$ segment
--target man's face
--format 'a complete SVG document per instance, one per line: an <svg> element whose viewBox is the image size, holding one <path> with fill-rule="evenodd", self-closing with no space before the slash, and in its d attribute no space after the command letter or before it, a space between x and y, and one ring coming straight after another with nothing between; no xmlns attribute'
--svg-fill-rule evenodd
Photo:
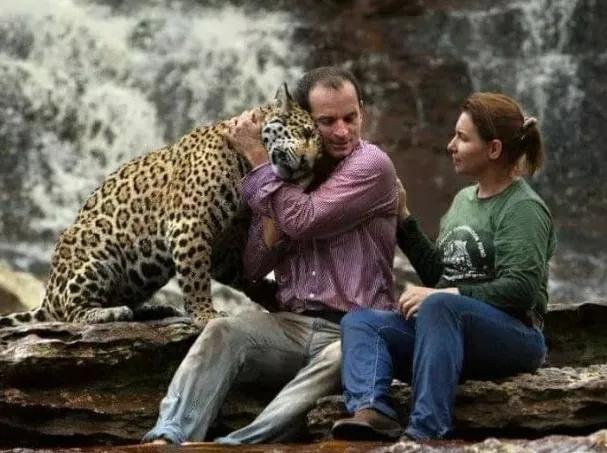
<svg viewBox="0 0 607 453"><path fill-rule="evenodd" d="M311 89L309 93L309 102L312 116L316 122L319 131L322 137L324 146L324 152L335 159L342 159L349 155L359 142L362 124L362 112L355 88L350 82L345 81L339 89L330 88L319 84Z"/></svg>

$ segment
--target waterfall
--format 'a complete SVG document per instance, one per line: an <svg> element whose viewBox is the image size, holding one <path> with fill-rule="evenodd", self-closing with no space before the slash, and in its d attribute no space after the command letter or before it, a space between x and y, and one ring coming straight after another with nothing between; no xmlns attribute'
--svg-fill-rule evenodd
<svg viewBox="0 0 607 453"><path fill-rule="evenodd" d="M125 12L100 4L75 0L0 0L0 84L3 94L0 105L0 254L19 268L47 265L55 238L71 222L84 199L107 175L127 160L177 139L191 128L233 115L271 99L282 81L290 83L300 74L303 51L293 44L292 35L297 20L288 13L260 11L256 13L232 6L207 7L166 2L139 3Z"/></svg>
<svg viewBox="0 0 607 453"><path fill-rule="evenodd" d="M301 73L305 62L341 58L338 39L326 51L305 40L328 39L322 24L310 24L286 11L255 9L255 5L234 6L213 0L205 2L74 0L0 0L0 251L0 258L21 269L45 272L56 236L72 221L85 197L112 171L131 158L173 141L193 127L225 118L269 100L282 82L292 83ZM538 117L547 146L547 168L531 181L552 208L560 229L550 288L552 300L588 299L607 295L607 246L601 226L607 207L607 182L603 175L607 92L604 88L607 59L601 25L607 9L595 0L503 0L468 3L477 6L428 9L418 16L390 18L385 37L406 43L394 53L361 51L359 57L365 68L386 67L386 71L368 71L364 89L376 102L369 117L373 138L390 144L391 136L374 136L382 130L372 120L402 113L381 111L384 93L406 97L417 89L389 69L405 54L465 63L467 78L459 71L454 85L465 86L459 93L444 92L435 96L460 96L464 90L498 90L519 99L526 113ZM435 118L427 114L421 97L416 98L417 119L394 125L412 130L414 146L425 146L415 130L433 130ZM357 66L351 52L344 47L344 64ZM433 181L441 191L443 175L437 174ZM402 93L394 92L401 83Z"/></svg>
<svg viewBox="0 0 607 453"><path fill-rule="evenodd" d="M582 70L588 60L596 59L596 48L584 48L584 43L578 44L572 33L575 27L574 16L580 6L581 0L514 0L483 9L474 8L449 12L443 19L434 50L439 54L456 56L466 63L473 91L499 91L512 96L520 102L526 114L538 117L547 147L547 168L533 179L533 183L555 209L561 208L580 216L588 215L583 206L576 210L576 203L596 196L606 184L597 169L604 165L603 155L594 139L600 117L590 117L586 92L589 75ZM551 297L553 301L586 300L604 297L607 293L607 253L598 248L596 242L580 240L562 229L555 257L552 261Z"/></svg>
<svg viewBox="0 0 607 453"><path fill-rule="evenodd" d="M511 2L504 6L490 8L486 10L458 11L453 13L439 41L439 51L459 55L467 64L474 91L498 90L512 96L522 104L526 112L535 116L543 123L551 124L545 131L550 135L546 138L553 143L560 142L551 138L562 137L563 129L556 127L561 119L568 118L567 131L579 130L580 107L584 94L578 74L578 58L568 51L571 18L579 0L531 0L533 1ZM553 148L550 153L561 151Z"/></svg>

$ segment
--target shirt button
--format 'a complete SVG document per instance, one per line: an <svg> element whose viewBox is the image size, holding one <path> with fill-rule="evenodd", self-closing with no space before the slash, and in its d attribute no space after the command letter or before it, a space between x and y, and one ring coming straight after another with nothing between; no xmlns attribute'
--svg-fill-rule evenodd
<svg viewBox="0 0 607 453"><path fill-rule="evenodd" d="M315 276L316 274L316 272L314 271L312 271L312 276Z"/></svg>
<svg viewBox="0 0 607 453"><path fill-rule="evenodd" d="M310 293L309 296L310 298L314 298L315 296L315 294L314 293Z"/></svg>

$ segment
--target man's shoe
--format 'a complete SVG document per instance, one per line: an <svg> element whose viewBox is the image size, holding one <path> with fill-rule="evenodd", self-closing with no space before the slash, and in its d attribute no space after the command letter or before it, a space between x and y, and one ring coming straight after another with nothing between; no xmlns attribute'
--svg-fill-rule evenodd
<svg viewBox="0 0 607 453"><path fill-rule="evenodd" d="M394 440L399 438L403 433L403 429L397 421L372 409L365 409L355 413L354 417L339 420L335 422L332 428L331 433L334 439L355 440Z"/></svg>

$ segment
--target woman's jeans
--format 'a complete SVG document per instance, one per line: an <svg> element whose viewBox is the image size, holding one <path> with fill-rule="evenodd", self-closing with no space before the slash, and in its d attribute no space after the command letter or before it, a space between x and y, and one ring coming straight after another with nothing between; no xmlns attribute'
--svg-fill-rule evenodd
<svg viewBox="0 0 607 453"><path fill-rule="evenodd" d="M412 404L406 433L414 439L422 440L444 438L450 434L454 402L458 383L465 379L485 380L502 378L525 372L533 372L543 363L546 352L545 340L539 328L527 326L517 319L490 305L469 297L447 293L433 293L422 303L416 317L406 320L400 313L372 310L363 310L349 313L341 320L342 340L342 378L346 408L350 414L369 407L396 419L396 414L389 401L392 378L397 378L412 384Z"/></svg>
<svg viewBox="0 0 607 453"><path fill-rule="evenodd" d="M338 391L340 383L340 366L339 325L322 319L290 313L269 313L250 311L236 316L211 320L191 348L176 372L160 405L160 413L155 427L143 437L145 443L162 437L174 445L187 441L203 441L209 427L217 416L229 391L234 384L253 384L252 391L261 385L282 388L276 397L251 424L215 441L224 444L246 444L288 441L305 423L305 416L315 405L318 398Z"/></svg>

